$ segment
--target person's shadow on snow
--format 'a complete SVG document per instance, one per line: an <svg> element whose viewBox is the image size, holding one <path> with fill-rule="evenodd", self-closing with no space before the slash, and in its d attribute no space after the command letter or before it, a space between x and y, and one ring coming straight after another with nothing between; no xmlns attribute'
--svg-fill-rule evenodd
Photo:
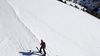
<svg viewBox="0 0 100 56"><path fill-rule="evenodd" d="M18 52L20 53L24 56L31 56L33 53L31 50L27 52Z"/></svg>
<svg viewBox="0 0 100 56"><path fill-rule="evenodd" d="M44 54L40 55L40 53L36 51L33 51L33 53L30 49L28 52L18 52L20 53L24 56L29 56L33 55L42 56L47 56Z"/></svg>

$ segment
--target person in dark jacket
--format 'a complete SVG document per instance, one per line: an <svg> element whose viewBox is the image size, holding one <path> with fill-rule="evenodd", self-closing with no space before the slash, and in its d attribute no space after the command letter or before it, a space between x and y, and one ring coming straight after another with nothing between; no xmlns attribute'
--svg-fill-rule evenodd
<svg viewBox="0 0 100 56"><path fill-rule="evenodd" d="M39 52L42 53L41 51L43 50L44 54L46 54L45 47L46 49L46 45L44 41L42 39L40 45L41 46Z"/></svg>

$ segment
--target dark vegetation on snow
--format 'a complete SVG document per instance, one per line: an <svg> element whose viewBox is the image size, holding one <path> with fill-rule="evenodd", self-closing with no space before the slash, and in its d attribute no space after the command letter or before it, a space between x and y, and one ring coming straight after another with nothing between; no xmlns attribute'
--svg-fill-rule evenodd
<svg viewBox="0 0 100 56"><path fill-rule="evenodd" d="M76 3L71 4L67 4L67 2L62 0L57 0L59 1L70 6L74 7L78 9L81 9L81 10L90 14L98 18L99 20L100 18L100 13L97 13L97 12L99 9L99 7L97 7L93 9L92 10L87 8L87 6L79 4L77 4L81 6L81 8L79 6L78 7ZM98 4L99 5L100 7L100 4ZM74 4L74 5L73 6L73 4Z"/></svg>

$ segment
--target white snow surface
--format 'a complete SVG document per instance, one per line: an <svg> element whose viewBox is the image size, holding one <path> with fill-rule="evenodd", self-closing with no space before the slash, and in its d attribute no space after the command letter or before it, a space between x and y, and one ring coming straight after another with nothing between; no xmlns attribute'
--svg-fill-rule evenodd
<svg viewBox="0 0 100 56"><path fill-rule="evenodd" d="M0 0L0 56L21 56L21 54L19 52L31 50L36 50L36 46L39 46L39 42L35 36L35 35L32 34L29 30L30 29L26 29L28 28L23 25L25 24L22 24L16 15L14 11L10 5L9 6L8 2L5 1L7 0Z"/></svg>
<svg viewBox="0 0 100 56"><path fill-rule="evenodd" d="M0 49L1 47L0 54L2 56L20 56L19 52L25 50L36 50L36 48L34 47L38 46L39 43L37 39L36 38L40 39L38 40L43 39L46 42L47 46L46 50L47 52L47 56L100 56L100 20L88 14L87 13L72 7L55 0L0 0L0 34Z"/></svg>

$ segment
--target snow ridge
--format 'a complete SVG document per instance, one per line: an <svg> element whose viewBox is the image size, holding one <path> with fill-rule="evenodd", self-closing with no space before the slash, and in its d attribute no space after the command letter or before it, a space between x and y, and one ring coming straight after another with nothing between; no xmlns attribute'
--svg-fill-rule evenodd
<svg viewBox="0 0 100 56"><path fill-rule="evenodd" d="M9 4L7 1L8 0L0 0L0 47L1 51L0 49L0 55L3 56L18 56L22 55L18 52L23 51L32 50L36 50L36 46L39 46L39 42L35 35L33 35L29 29L21 22L13 9Z"/></svg>

